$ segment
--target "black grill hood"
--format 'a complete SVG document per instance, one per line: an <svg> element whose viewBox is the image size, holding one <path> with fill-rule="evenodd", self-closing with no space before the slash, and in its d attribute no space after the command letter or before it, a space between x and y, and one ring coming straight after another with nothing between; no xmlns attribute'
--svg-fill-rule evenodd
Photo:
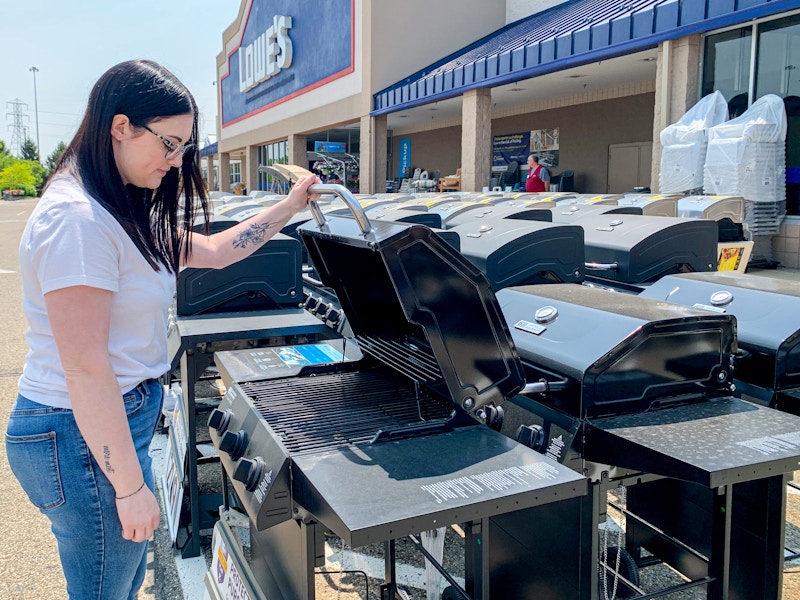
<svg viewBox="0 0 800 600"><path fill-rule="evenodd" d="M586 217L580 221L585 231L587 272L602 278L627 283L642 283L654 281L666 275L684 272L702 272L716 269L717 255L718 228L716 222L708 220L629 215L603 215Z"/></svg>
<svg viewBox="0 0 800 600"><path fill-rule="evenodd" d="M558 284L517 287L501 290L497 296L526 370L528 380L566 381L566 388L549 392L541 401L579 418L588 418L637 412L668 404L694 401L716 391L729 392L727 385L731 378L731 356L735 349L735 319L730 315L718 314L587 286Z"/></svg>
<svg viewBox="0 0 800 600"><path fill-rule="evenodd" d="M737 358L735 375L737 380L773 390L787 390L800 387L800 285L794 282L734 272L714 272L684 274L666 277L652 285L642 293L641 297L656 298L679 304L734 315L737 321L739 347L745 351Z"/></svg>
<svg viewBox="0 0 800 600"><path fill-rule="evenodd" d="M487 276L494 291L507 287L538 283L564 283L579 282L583 280L585 259L583 231L580 226L514 219L488 219L460 225L447 231L458 233L461 243L461 252Z"/></svg>
<svg viewBox="0 0 800 600"><path fill-rule="evenodd" d="M456 405L470 413L489 403L498 404L524 387L524 373L496 299L485 276L464 257L428 228L420 225L371 220L356 206L356 218L332 217L327 220L320 214L299 229L320 280L334 290L362 351L402 373L408 374L433 391L446 396Z"/></svg>

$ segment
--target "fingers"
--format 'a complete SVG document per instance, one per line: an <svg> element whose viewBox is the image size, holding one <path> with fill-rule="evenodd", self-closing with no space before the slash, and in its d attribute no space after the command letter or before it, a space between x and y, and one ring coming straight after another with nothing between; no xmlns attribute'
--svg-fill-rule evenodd
<svg viewBox="0 0 800 600"><path fill-rule="evenodd" d="M292 189L293 192L300 196L304 196L304 206L308 204L311 200L315 200L319 198L320 194L309 194L308 189L311 185L320 184L323 182L316 176L302 176L297 181Z"/></svg>
<svg viewBox="0 0 800 600"><path fill-rule="evenodd" d="M149 489L145 488L141 493L126 499L117 499L116 505L122 528L122 538L139 543L150 539L160 523L160 511L157 501Z"/></svg>

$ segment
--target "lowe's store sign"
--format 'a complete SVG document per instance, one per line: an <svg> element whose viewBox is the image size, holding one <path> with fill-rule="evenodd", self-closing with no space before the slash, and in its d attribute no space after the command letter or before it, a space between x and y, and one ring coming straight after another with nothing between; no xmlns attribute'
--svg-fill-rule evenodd
<svg viewBox="0 0 800 600"><path fill-rule="evenodd" d="M239 44L227 57L228 74L221 78L222 112L222 126L230 125L354 71L354 0L253 0L244 20L245 25Z"/></svg>

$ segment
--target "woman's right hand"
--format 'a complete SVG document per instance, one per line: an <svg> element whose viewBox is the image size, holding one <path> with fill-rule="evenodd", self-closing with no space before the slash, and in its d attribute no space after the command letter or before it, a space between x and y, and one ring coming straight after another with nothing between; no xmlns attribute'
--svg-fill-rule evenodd
<svg viewBox="0 0 800 600"><path fill-rule="evenodd" d="M291 189L286 200L292 208L295 213L305 209L311 200L315 200L319 198L319 194L312 194L308 193L308 188L312 185L323 183L317 176L301 176Z"/></svg>
<svg viewBox="0 0 800 600"><path fill-rule="evenodd" d="M145 485L140 491L128 497L116 500L117 511L122 525L122 537L133 542L142 542L150 539L160 523L160 509L156 498L149 488Z"/></svg>

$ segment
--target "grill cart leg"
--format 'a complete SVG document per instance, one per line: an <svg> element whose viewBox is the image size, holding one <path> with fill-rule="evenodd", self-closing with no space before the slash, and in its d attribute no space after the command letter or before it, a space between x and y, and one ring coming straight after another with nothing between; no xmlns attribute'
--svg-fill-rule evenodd
<svg viewBox="0 0 800 600"><path fill-rule="evenodd" d="M482 546L489 548L489 570L491 598L535 598L539 600L593 600L597 598L597 577L599 509L599 497L605 493L598 485L589 485L589 495L491 517L489 521L488 541L484 538Z"/></svg>
<svg viewBox="0 0 800 600"><path fill-rule="evenodd" d="M489 524L490 519L482 519L467 523L463 526L465 533L465 589L473 600L485 600L489 598L490 572L490 566L489 555L490 551ZM500 595L496 597L504 597Z"/></svg>
<svg viewBox="0 0 800 600"><path fill-rule="evenodd" d="M324 527L314 521L290 520L259 532L251 525L251 566L259 585L267 598L279 600L315 600L315 567L323 567L325 558L324 547Z"/></svg>
<svg viewBox="0 0 800 600"><path fill-rule="evenodd" d="M629 549L641 546L691 579L710 578L708 599L748 600L753 598L777 600L781 597L783 561L785 509L786 505L785 486L788 475L778 475L712 490L692 483L669 479L665 479L628 487L627 507L630 512L662 531L664 535L659 537L635 519L628 519L627 533ZM678 544L667 542L667 536L677 539ZM701 557L708 557L707 564Z"/></svg>

